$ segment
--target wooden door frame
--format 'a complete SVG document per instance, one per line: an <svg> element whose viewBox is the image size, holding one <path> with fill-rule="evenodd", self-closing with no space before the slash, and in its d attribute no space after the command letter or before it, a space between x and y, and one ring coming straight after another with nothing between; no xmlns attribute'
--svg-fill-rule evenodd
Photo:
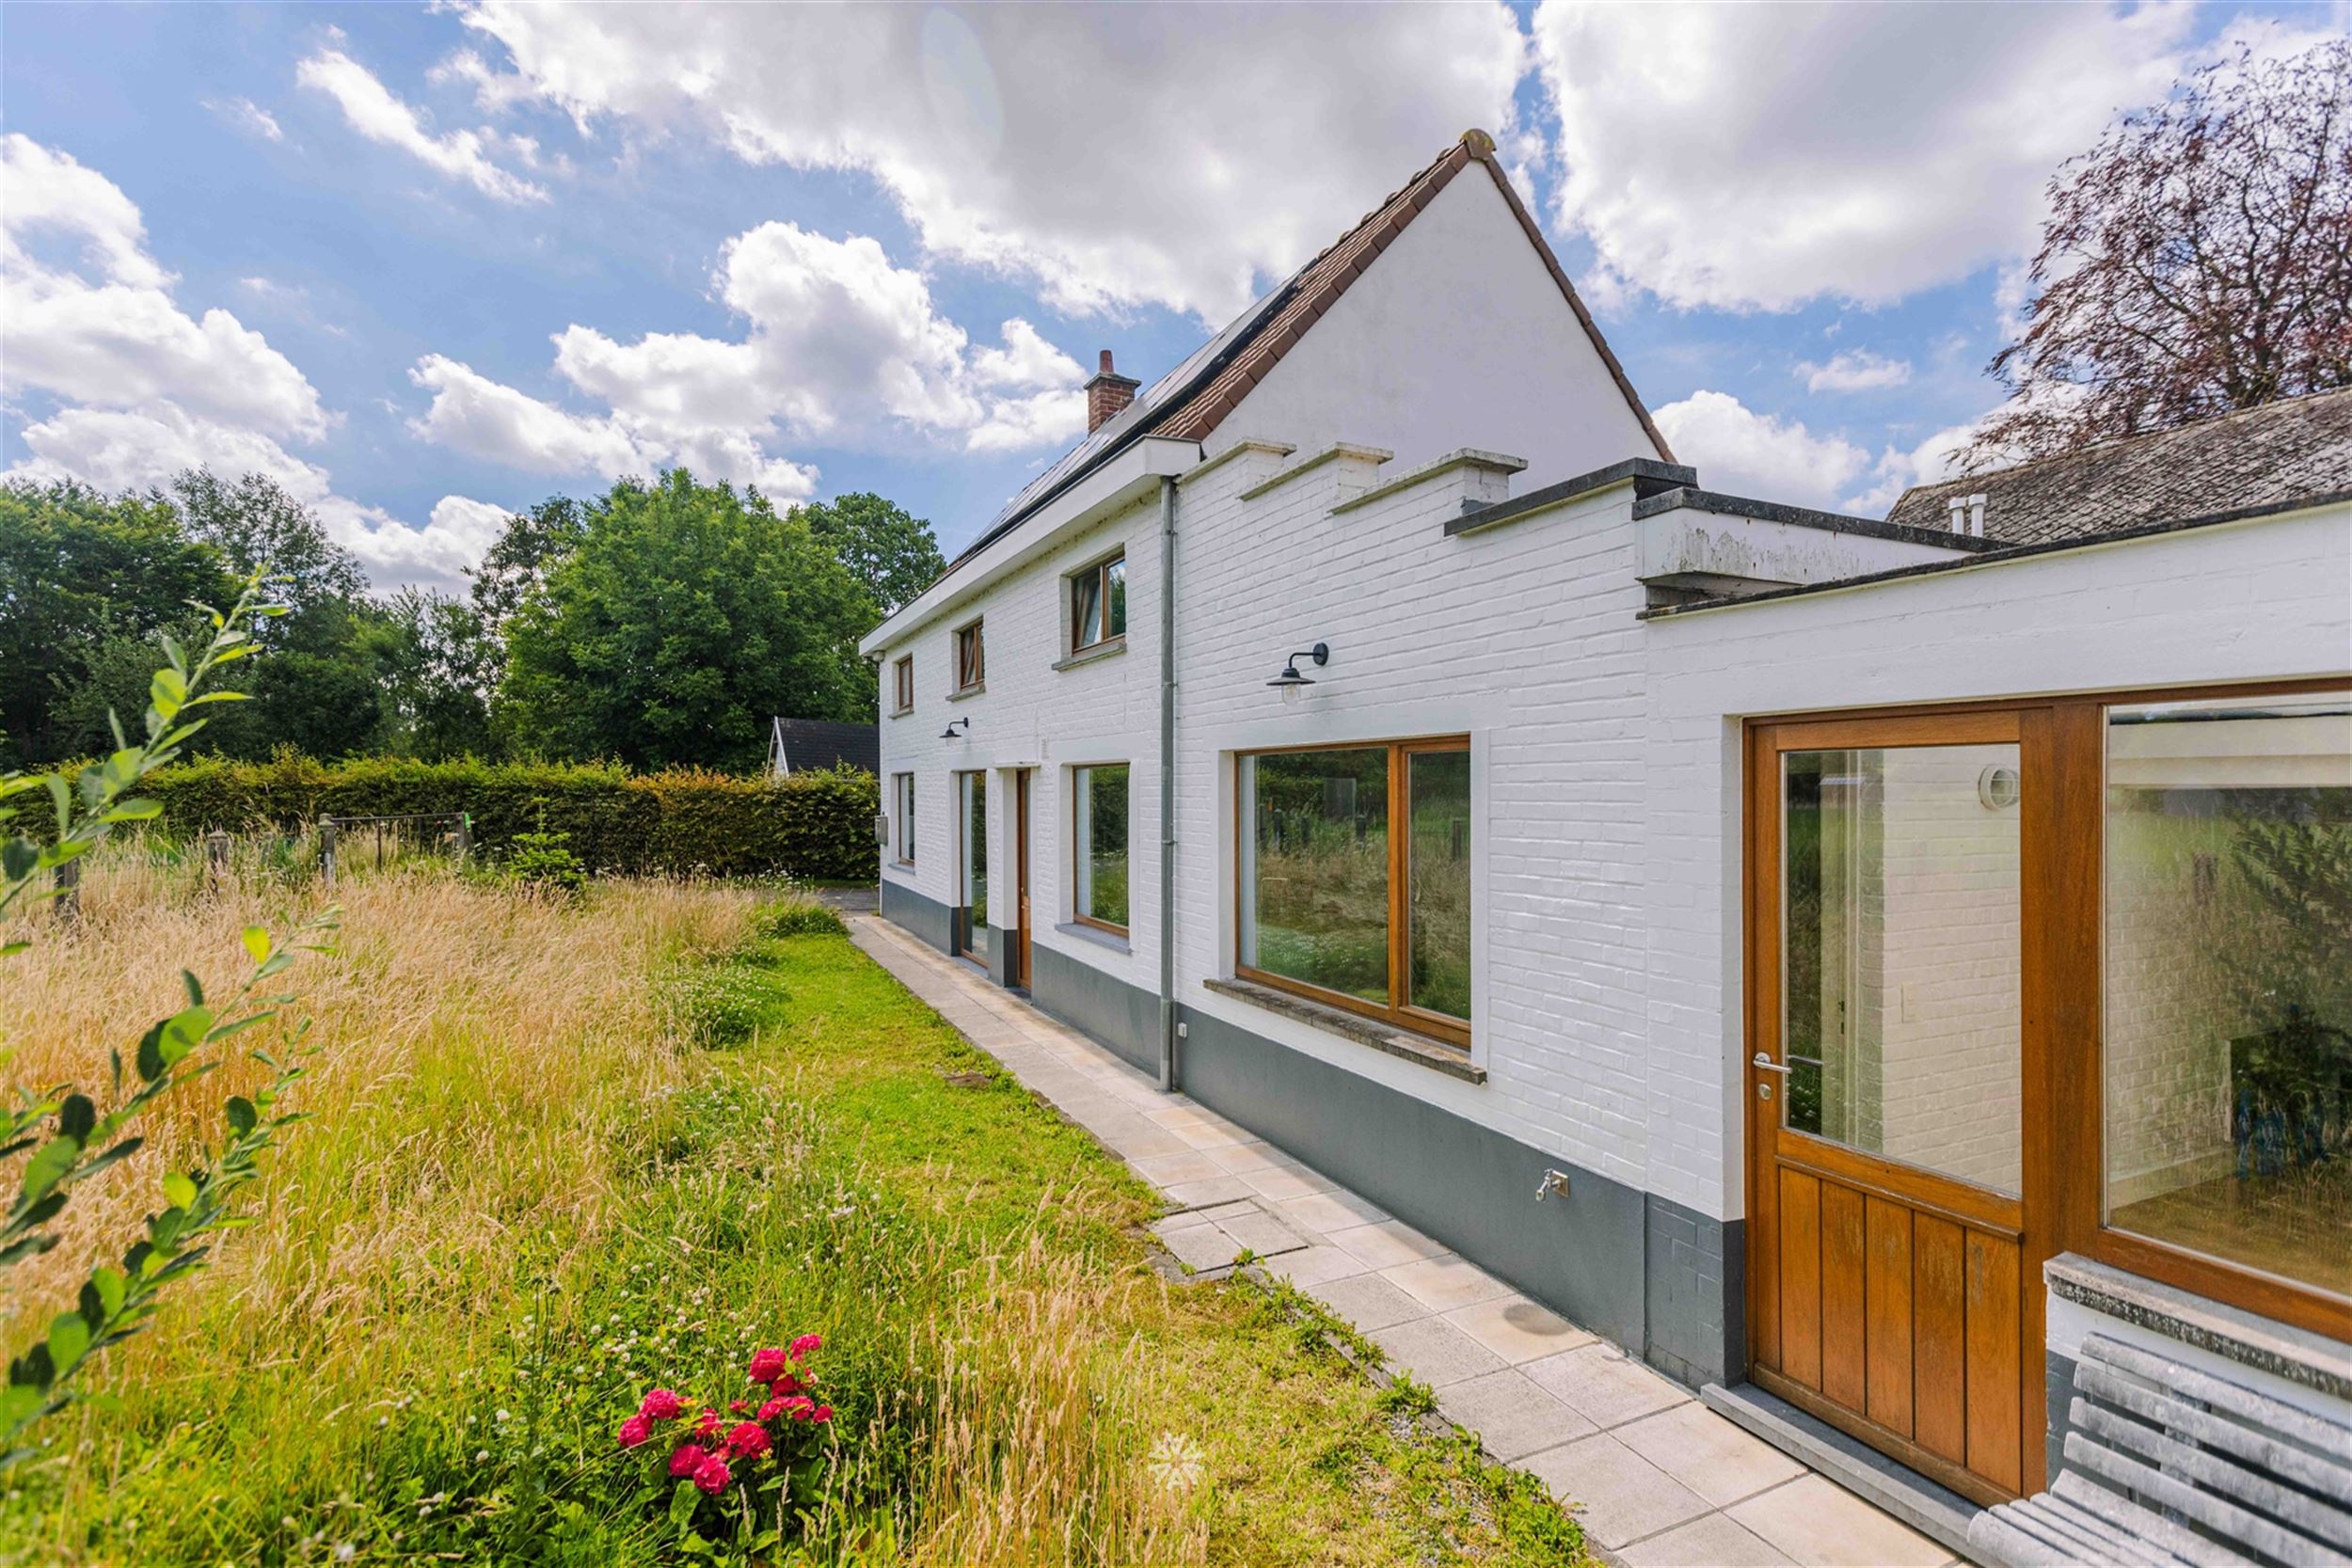
<svg viewBox="0 0 2352 1568"><path fill-rule="evenodd" d="M1031 801L1033 768L1013 768L1013 855L1015 915L1014 946L1007 969L1008 985L1025 989L1032 984L1031 852Z"/></svg>
<svg viewBox="0 0 2352 1568"><path fill-rule="evenodd" d="M2020 1192L2014 1205L1969 1183L1829 1142L1807 1139L1806 1159L1856 1183L1896 1188L1898 1179L1925 1191L1900 1199L1921 1212L1940 1212L1975 1228L2015 1236L2018 1251L2017 1436L2022 1496L2041 1491L2046 1480L2043 1263L2059 1249L2057 1105L2051 1093L2054 968L2048 949L2058 934L2052 868L2058 852L2058 768L2050 705L2026 704L1877 714L1841 714L1750 721L1743 730L1742 888L1745 1011L1741 1051L1749 1377L1760 1386L1974 1500L1997 1503L2010 1494L1974 1472L1757 1363L1759 1337L1779 1327L1778 1248L1756 1245L1759 1234L1777 1238L1780 1219L1774 1148L1788 1080L1753 1065L1767 1037L1777 1041L1776 1062L1786 1058L1773 1023L1779 1011L1780 754L1791 751L2015 743L2025 787L2020 801ZM1777 1079L1772 1100L1759 1098L1756 1085Z"/></svg>

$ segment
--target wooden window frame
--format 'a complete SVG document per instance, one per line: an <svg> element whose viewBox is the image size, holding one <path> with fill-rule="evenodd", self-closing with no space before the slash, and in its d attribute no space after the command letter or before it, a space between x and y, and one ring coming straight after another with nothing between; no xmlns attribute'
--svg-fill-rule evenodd
<svg viewBox="0 0 2352 1568"><path fill-rule="evenodd" d="M1394 1001L1403 988L1409 963L1410 760L1413 755L1471 751L1470 736L1454 735L1397 739L1376 739L1256 749L1234 752L1232 775L1235 805L1233 961L1236 977L1388 1024L1467 1053L1471 1045L1471 1022ZM1388 752L1388 968L1391 1001L1383 1006L1247 965L1242 960L1243 938L1241 888L1245 844L1255 834L1254 801L1244 792L1244 763L1259 758L1327 752L1378 750ZM1473 911L1473 954L1478 942ZM1472 845L1479 836L1473 823Z"/></svg>
<svg viewBox="0 0 2352 1568"><path fill-rule="evenodd" d="M914 866L914 819L916 800L915 774L910 770L894 774L894 801L897 832L894 846L895 863L901 866Z"/></svg>
<svg viewBox="0 0 2352 1568"><path fill-rule="evenodd" d="M984 618L975 620L957 628L954 634L954 649L956 690L959 694L982 690L985 687L985 660L984 622Z"/></svg>
<svg viewBox="0 0 2352 1568"><path fill-rule="evenodd" d="M2048 1220L2031 1227L2048 1238L2026 1260L2037 1273L2042 1259L2066 1250L2148 1279L2340 1340L2352 1340L2352 1298L2106 1225L2105 1209L2106 1110L2102 1023L2104 1003L2106 708L2221 697L2270 697L2344 690L2352 681L2350 673L2331 676L2072 693L2058 697L1832 711L1750 721L1744 754L1752 770L1766 749L1754 738L1760 728L1820 721L1824 745L1867 744L1829 728L1850 728L1859 737L1878 720L1994 713L2018 714L2027 735L2045 725L2053 777L2030 788L2049 792L2032 813L2047 816L2045 864L2026 866L2025 876L2043 879L2042 901L2053 916L2024 952L2026 1007L2046 1015L2048 1044L2042 1062L2026 1064L2027 1159L2037 1136L2044 1140L2045 1187L2028 1181L2025 1201ZM1752 857L1757 838L1751 815L1743 830L1747 1019L1743 1059L1756 1051L1756 1006L1778 992L1756 969L1759 871ZM1747 1164L1751 1202L1755 1202L1753 1150ZM1752 815L1758 793L1743 783Z"/></svg>
<svg viewBox="0 0 2352 1568"><path fill-rule="evenodd" d="M1065 611L1069 624L1068 651L1071 656L1091 653L1125 641L1125 626L1114 632L1109 629L1110 586L1109 573L1114 566L1123 567L1125 558L1123 548L1096 562L1065 578ZM1090 579L1094 581L1102 612L1104 635L1092 642L1082 642L1078 609L1079 586Z"/></svg>
<svg viewBox="0 0 2352 1568"><path fill-rule="evenodd" d="M1078 805L1082 790L1080 777L1097 768L1122 768L1129 770L1129 812L1128 853L1130 882L1130 920L1133 915L1133 837L1132 832L1133 767L1131 762L1114 760L1074 764L1068 769L1072 781L1070 823L1072 916L1075 924L1123 938L1130 936L1131 926L1115 924L1095 917L1079 910L1077 906L1078 868L1086 854L1086 846L1081 843L1078 832Z"/></svg>
<svg viewBox="0 0 2352 1568"><path fill-rule="evenodd" d="M914 705L914 655L910 653L898 657L893 666L894 696L893 716L911 712Z"/></svg>

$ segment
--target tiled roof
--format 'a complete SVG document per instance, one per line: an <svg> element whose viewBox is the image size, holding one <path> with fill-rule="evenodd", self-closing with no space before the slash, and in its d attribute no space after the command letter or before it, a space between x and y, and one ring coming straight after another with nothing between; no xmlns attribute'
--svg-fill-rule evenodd
<svg viewBox="0 0 2352 1568"><path fill-rule="evenodd" d="M880 760L880 733L875 723L779 719L774 720L772 738L783 753L780 758L771 755L771 763L785 761L793 771L850 767L878 774Z"/></svg>
<svg viewBox="0 0 2352 1568"><path fill-rule="evenodd" d="M1031 512L1135 439L1151 435L1203 440L1456 175L1473 164L1484 166L1553 277L1662 461L1674 460L1667 444L1497 160L1492 137L1471 130L1280 286L1263 297L1024 488L948 568L948 573L1010 530Z"/></svg>
<svg viewBox="0 0 2352 1568"><path fill-rule="evenodd" d="M1888 514L1888 523L1947 531L1952 499L1986 495L1985 536L2008 544L2030 544L2093 536L2158 523L2296 500L2318 501L2352 494L2352 388L2283 401L2154 433L2109 440L2045 459L1906 491Z"/></svg>

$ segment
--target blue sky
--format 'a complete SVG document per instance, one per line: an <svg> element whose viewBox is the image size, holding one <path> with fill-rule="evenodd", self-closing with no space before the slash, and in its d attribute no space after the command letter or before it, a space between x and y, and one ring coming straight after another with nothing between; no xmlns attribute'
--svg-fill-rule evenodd
<svg viewBox="0 0 2352 1568"><path fill-rule="evenodd" d="M2338 8L1482 8L531 9L492 2L442 8L9 7L0 20L0 128L9 135L0 467L140 486L190 461L277 471L367 558L378 581L454 584L506 507L601 487L612 471L678 461L787 497L874 488L930 518L951 551L1076 434L1081 372L1107 345L1127 372L1152 377L1473 123L1492 129L1565 263L1678 452L1716 486L1876 515L1999 396L1981 372L2016 305L2048 172L2108 121L2241 38L2268 50L2344 27Z"/></svg>

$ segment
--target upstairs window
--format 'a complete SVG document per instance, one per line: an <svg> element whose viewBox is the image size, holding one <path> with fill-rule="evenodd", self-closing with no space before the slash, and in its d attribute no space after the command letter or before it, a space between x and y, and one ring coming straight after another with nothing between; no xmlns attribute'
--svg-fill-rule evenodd
<svg viewBox="0 0 2352 1568"><path fill-rule="evenodd" d="M957 689L959 692L976 690L983 688L985 679L983 631L983 623L977 621L955 633Z"/></svg>
<svg viewBox="0 0 2352 1568"><path fill-rule="evenodd" d="M1126 629L1125 610L1124 553L1093 565L1070 578L1071 650L1074 655L1122 640Z"/></svg>
<svg viewBox="0 0 2352 1568"><path fill-rule="evenodd" d="M911 709L914 703L913 658L912 654L898 657L894 666L894 713L902 713Z"/></svg>

